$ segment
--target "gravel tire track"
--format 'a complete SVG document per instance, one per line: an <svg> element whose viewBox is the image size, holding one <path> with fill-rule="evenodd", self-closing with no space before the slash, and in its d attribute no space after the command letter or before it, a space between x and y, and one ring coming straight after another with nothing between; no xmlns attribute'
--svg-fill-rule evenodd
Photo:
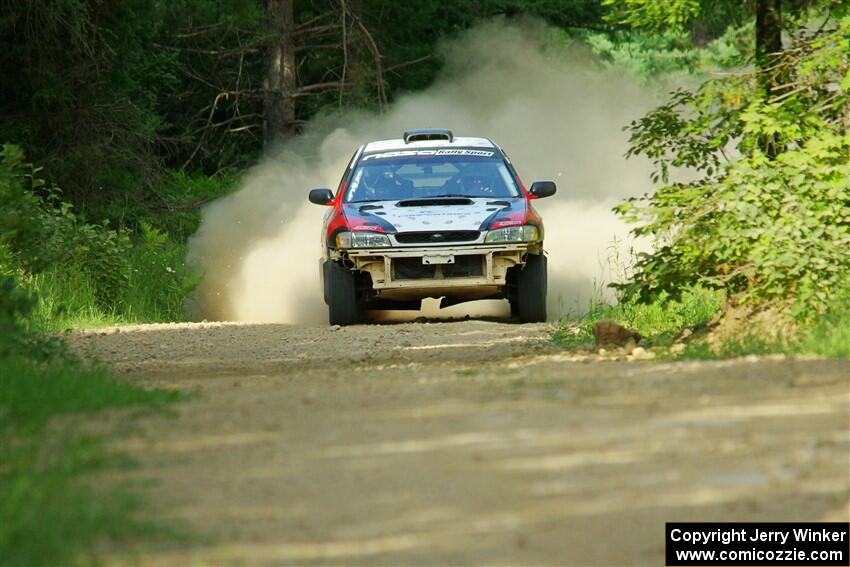
<svg viewBox="0 0 850 567"><path fill-rule="evenodd" d="M137 433L120 444L142 465L124 476L156 480L149 494L161 515L178 520L204 536L166 550L148 549L132 559L144 565L226 564L503 565L663 565L663 524L667 521L848 521L850 490L850 360L759 359L667 362L578 361L547 343L548 326L479 321L359 325L341 328L215 323L133 326L70 334L69 341L76 351L108 361L126 379L146 385L197 391L198 395L178 408L178 415L142 417Z"/></svg>

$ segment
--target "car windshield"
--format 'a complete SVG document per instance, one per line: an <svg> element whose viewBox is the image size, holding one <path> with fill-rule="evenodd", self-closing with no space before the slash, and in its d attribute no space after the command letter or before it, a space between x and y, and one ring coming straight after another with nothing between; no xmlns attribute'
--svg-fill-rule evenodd
<svg viewBox="0 0 850 567"><path fill-rule="evenodd" d="M477 152L488 156L474 155L473 151L458 150L459 155L397 155L404 152L392 152L364 156L350 180L345 198L345 202L354 202L451 197L488 198L507 198L520 196L513 177L502 159L492 156L493 152Z"/></svg>

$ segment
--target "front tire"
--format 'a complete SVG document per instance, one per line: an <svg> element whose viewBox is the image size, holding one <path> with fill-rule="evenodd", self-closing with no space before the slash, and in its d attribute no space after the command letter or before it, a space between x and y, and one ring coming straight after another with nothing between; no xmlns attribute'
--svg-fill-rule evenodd
<svg viewBox="0 0 850 567"><path fill-rule="evenodd" d="M547 258L542 254L537 255L528 254L526 258L526 264L518 275L516 298L512 304L512 308L521 323L544 322L546 318L547 272Z"/></svg>
<svg viewBox="0 0 850 567"><path fill-rule="evenodd" d="M327 300L329 312L329 324L334 325L350 325L358 323L361 318L361 310L357 301L355 273L332 261L326 273L327 281Z"/></svg>

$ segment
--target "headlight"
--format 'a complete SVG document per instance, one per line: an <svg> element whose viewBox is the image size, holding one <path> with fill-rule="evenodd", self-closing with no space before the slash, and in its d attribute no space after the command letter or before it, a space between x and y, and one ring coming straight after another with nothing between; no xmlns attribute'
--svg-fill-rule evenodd
<svg viewBox="0 0 850 567"><path fill-rule="evenodd" d="M520 242L537 241L539 232L537 227L529 225L502 228L489 231L485 239L485 243L512 242Z"/></svg>
<svg viewBox="0 0 850 567"><path fill-rule="evenodd" d="M390 242L387 236L383 234L372 232L339 232L336 237L336 247L344 249L353 248L362 248L385 247L390 246Z"/></svg>

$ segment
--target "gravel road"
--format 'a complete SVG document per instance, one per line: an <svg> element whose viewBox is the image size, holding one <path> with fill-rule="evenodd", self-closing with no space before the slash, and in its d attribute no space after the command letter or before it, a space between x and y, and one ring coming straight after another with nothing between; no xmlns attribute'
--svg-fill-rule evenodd
<svg viewBox="0 0 850 567"><path fill-rule="evenodd" d="M425 565L663 565L663 533L665 521L848 521L850 499L850 361L754 359L706 362L580 362L546 344L547 326L478 321L373 325L341 328L209 323L125 327L69 336L74 349L110 361L123 377L143 384L198 392L172 416L143 416L134 434L120 443L141 465L125 475L154 480L148 494L161 515L179 521L200 536L165 550L145 550L131 561L147 565L318 564Z"/></svg>

